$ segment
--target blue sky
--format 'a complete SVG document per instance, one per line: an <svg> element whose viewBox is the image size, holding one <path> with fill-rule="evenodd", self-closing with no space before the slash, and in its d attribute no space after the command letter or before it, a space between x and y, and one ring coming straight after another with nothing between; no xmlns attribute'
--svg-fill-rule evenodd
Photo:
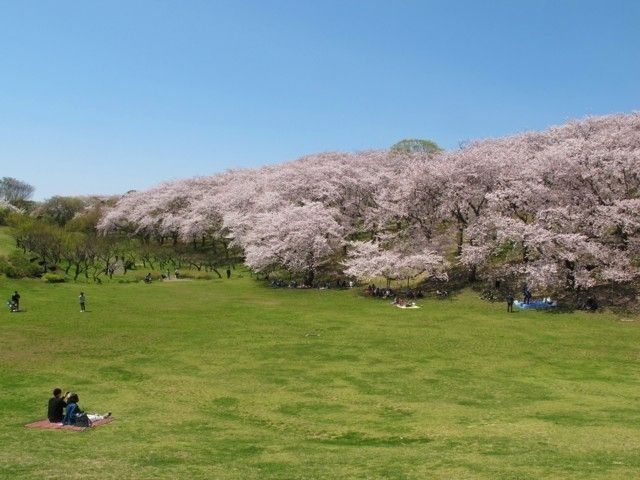
<svg viewBox="0 0 640 480"><path fill-rule="evenodd" d="M460 141L542 128L587 115L640 110L640 1L495 1L322 0L308 1L143 1L0 1L0 176L13 176L36 186L36 200L59 194L110 194L145 188L164 180L212 173L239 166L254 166L285 161L318 151L384 148L406 137L431 138L446 148L456 148Z"/></svg>

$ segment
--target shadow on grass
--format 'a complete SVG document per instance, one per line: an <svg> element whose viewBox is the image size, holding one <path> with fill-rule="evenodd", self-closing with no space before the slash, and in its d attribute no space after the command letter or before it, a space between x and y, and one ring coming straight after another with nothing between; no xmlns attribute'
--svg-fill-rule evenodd
<svg viewBox="0 0 640 480"><path fill-rule="evenodd" d="M363 446L386 447L393 447L414 444L424 444L432 442L432 439L425 437L407 437L399 436L373 437L367 436L359 432L350 431L339 436L327 439L323 439L319 440L320 443L345 446Z"/></svg>

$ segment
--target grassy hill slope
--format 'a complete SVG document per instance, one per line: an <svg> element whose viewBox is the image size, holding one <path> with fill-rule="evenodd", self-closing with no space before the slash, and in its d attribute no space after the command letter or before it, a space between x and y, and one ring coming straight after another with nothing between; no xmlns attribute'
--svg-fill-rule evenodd
<svg viewBox="0 0 640 480"><path fill-rule="evenodd" d="M0 255L8 255L15 247L15 242L14 238L10 235L10 227L4 226L0 226Z"/></svg>
<svg viewBox="0 0 640 480"><path fill-rule="evenodd" d="M359 297L355 291L273 290L244 277L227 280L85 285L89 312L78 312L79 285L0 280L0 292L21 291L23 313L0 315L0 478L108 479L113 478L336 478L629 479L640 471L638 403L640 399L640 323L604 314L505 313L503 304L485 303L469 292L449 300L425 299L420 310L400 310L384 302ZM27 430L22 425L45 416L48 395L54 386L79 392L81 406L90 411L113 411L116 422L84 433Z"/></svg>

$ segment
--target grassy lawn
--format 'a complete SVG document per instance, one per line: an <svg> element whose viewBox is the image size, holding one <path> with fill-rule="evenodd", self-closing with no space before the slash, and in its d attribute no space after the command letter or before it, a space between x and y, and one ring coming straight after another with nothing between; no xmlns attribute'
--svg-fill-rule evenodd
<svg viewBox="0 0 640 480"><path fill-rule="evenodd" d="M16 248L15 245L15 239L10 235L10 231L11 231L10 227L4 226L0 226L0 255L6 255Z"/></svg>
<svg viewBox="0 0 640 480"><path fill-rule="evenodd" d="M356 292L272 290L246 277L221 280L132 284L74 285L0 279L0 292L20 291L25 312L0 314L0 478L67 479L309 478L576 479L627 479L640 477L640 321L623 321L613 314L554 314L533 312L505 313L503 305L483 302L470 291L450 300L425 299L420 310L399 310L383 302L359 297ZM24 424L43 417L51 388L78 391L81 406L90 411L113 411L116 422L84 433L26 430ZM86 292L88 312L81 315L76 301L80 288Z"/></svg>

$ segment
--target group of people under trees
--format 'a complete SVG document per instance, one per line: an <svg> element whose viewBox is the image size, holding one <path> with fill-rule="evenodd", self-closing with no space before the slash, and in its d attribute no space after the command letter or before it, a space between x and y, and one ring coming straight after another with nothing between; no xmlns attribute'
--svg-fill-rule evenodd
<svg viewBox="0 0 640 480"><path fill-rule="evenodd" d="M294 288L307 289L311 288L320 289L343 289L352 288L356 285L352 279L348 281L343 279L334 281L316 281L309 284L292 280L288 281L280 279L272 279L270 283L271 287L276 288Z"/></svg>
<svg viewBox="0 0 640 480"><path fill-rule="evenodd" d="M425 294L421 288L413 289L408 288L405 290L395 290L389 287L385 288L381 288L372 283L367 286L365 293L370 296L383 299L392 298L396 299L402 296L410 300L424 298Z"/></svg>
<svg viewBox="0 0 640 480"><path fill-rule="evenodd" d="M61 388L56 388L52 391L53 395L49 400L48 405L48 412L47 417L50 423L61 423L65 425L88 427L95 421L107 418L111 416L111 412L104 414L89 414L83 411L79 405L79 397L77 393L67 392L63 397Z"/></svg>
<svg viewBox="0 0 640 480"><path fill-rule="evenodd" d="M395 290L389 287L381 288L372 283L365 288L365 294L377 298L386 299L393 298L392 305L402 306L411 305L414 299L424 298L425 294L421 288L401 290ZM533 294L526 283L522 288L523 298L522 304L527 305L532 303ZM510 292L506 295L507 311L512 313L515 301L514 294ZM597 304L591 296L587 302L588 304L584 309L594 310L597 308ZM450 294L445 290L439 289L435 291L436 298L445 298ZM544 302L545 306L555 306L556 304L550 298L546 298L540 301Z"/></svg>
<svg viewBox="0 0 640 480"><path fill-rule="evenodd" d="M160 276L162 280L171 280L171 274L170 270L167 270L166 273L161 273ZM151 283L153 279L151 272L148 272L143 278L144 283ZM181 279L182 277L180 272L176 269L174 273L175 280L176 279Z"/></svg>
<svg viewBox="0 0 640 480"><path fill-rule="evenodd" d="M398 297L400 296L395 296L393 301L392 304L393 305L400 307L415 307L415 302Z"/></svg>
<svg viewBox="0 0 640 480"><path fill-rule="evenodd" d="M547 297L540 300L536 300L532 302L533 295L527 284L524 284L522 289L523 299L521 305L525 306L529 305L536 309L543 309L555 307L557 306L557 303L552 300L551 297ZM515 298L513 292L508 292L505 298L507 305L507 312L513 312L514 302L515 304Z"/></svg>

